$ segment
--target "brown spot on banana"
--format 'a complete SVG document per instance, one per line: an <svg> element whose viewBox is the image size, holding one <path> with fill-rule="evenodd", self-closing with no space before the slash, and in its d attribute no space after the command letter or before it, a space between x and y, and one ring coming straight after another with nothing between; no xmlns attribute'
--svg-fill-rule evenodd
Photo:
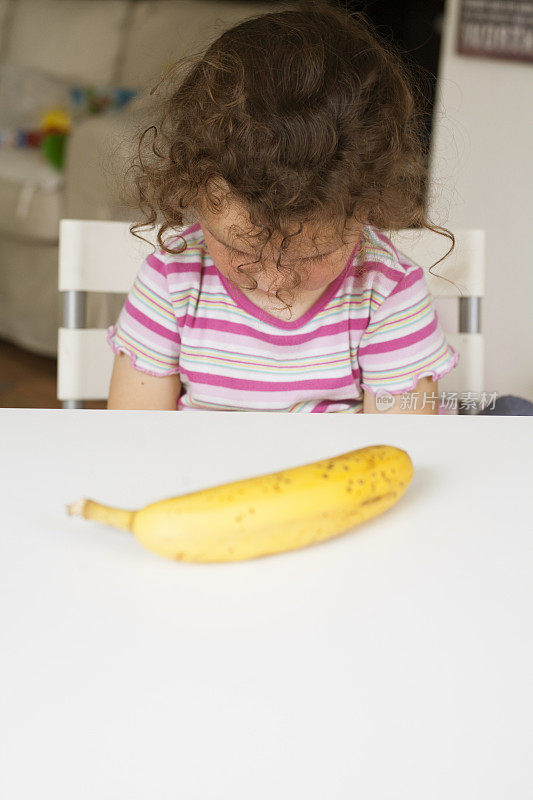
<svg viewBox="0 0 533 800"><path fill-rule="evenodd" d="M390 497L394 497L397 495L393 492L387 492L387 493L375 496L361 502L361 505L366 505L377 502L384 499L385 498Z"/></svg>

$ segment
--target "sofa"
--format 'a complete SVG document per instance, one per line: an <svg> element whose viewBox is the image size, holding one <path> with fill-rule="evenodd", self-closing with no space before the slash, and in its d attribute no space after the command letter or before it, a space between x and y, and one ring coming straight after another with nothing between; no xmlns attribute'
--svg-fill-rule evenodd
<svg viewBox="0 0 533 800"><path fill-rule="evenodd" d="M201 0L23 0L0 0L0 107L3 101L4 118L0 112L0 130L13 103L6 105L6 74L31 74L36 95L42 92L39 81L65 89L72 83L101 86L128 87L137 91L137 98L119 110L75 120L67 140L62 170L47 161L39 148L0 148L0 338L43 356L57 357L58 328L61 324L61 297L57 289L58 235L60 218L127 220L135 218L131 210L120 201L115 172L131 156L132 137L150 102L149 90L172 61L208 46L222 31L249 16L296 5L292 3ZM126 296L90 292L87 297L87 327L105 328L115 322Z"/></svg>

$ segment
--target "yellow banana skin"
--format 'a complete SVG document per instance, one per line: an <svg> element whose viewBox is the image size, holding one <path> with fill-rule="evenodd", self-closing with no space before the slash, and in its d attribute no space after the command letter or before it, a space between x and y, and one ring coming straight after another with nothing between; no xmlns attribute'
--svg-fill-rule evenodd
<svg viewBox="0 0 533 800"><path fill-rule="evenodd" d="M331 538L383 512L395 503L407 489L413 474L412 460L405 451L389 445L372 445L316 462L269 474L236 481L152 503L137 511L115 509L85 498L67 507L68 512L131 531L146 548L165 557L192 562L220 562L244 560L299 548Z"/></svg>

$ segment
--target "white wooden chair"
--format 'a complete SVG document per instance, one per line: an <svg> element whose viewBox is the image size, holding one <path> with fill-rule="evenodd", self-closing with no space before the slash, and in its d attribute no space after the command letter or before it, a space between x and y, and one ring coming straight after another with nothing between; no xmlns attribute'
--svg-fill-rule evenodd
<svg viewBox="0 0 533 800"><path fill-rule="evenodd" d="M65 409L84 408L86 400L107 400L114 358L114 354L106 341L107 328L85 328L86 292L128 293L142 261L154 249L129 233L129 222L62 219L60 223L59 252L59 289L63 297L63 325L58 332L58 355L57 396ZM483 340L480 323L481 299L484 295L485 255L485 236L482 230L455 230L456 245L452 254L434 268L434 272L454 282L462 294L459 298L458 332L446 331L446 340L461 354L458 366L439 381L439 392L472 393L476 395L484 390L484 363ZM458 297L458 290L453 284L434 276L427 270L449 250L449 240L425 229L408 229L392 233L390 237L395 246L424 269L429 289L433 297ZM477 405L459 405L456 413L476 413ZM155 232L141 234L155 243Z"/></svg>

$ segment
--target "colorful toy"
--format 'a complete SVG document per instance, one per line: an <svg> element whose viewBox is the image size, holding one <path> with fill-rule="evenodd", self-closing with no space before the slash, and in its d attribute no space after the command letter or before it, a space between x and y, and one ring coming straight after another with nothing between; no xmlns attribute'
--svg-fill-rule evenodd
<svg viewBox="0 0 533 800"><path fill-rule="evenodd" d="M107 111L116 111L121 109L138 94L135 89L84 86L76 86L71 89L70 98L71 113L63 107L55 107L48 110L41 116L39 128L27 128L0 130L0 146L40 148L46 160L59 170L63 169L66 140L72 129L72 124L82 120L85 116L98 114Z"/></svg>
<svg viewBox="0 0 533 800"><path fill-rule="evenodd" d="M46 133L69 133L71 126L71 119L69 114L62 108L54 108L42 115L41 122L41 130Z"/></svg>
<svg viewBox="0 0 533 800"><path fill-rule="evenodd" d="M43 138L41 144L41 148L46 160L59 170L63 169L66 137L70 133L71 125L71 119L67 112L60 108L55 108L44 114L41 120L41 130L43 134Z"/></svg>
<svg viewBox="0 0 533 800"><path fill-rule="evenodd" d="M73 87L71 90L71 101L76 111L85 114L95 114L107 111L114 111L122 109L125 105L137 95L137 91L132 89L86 86L88 87Z"/></svg>

